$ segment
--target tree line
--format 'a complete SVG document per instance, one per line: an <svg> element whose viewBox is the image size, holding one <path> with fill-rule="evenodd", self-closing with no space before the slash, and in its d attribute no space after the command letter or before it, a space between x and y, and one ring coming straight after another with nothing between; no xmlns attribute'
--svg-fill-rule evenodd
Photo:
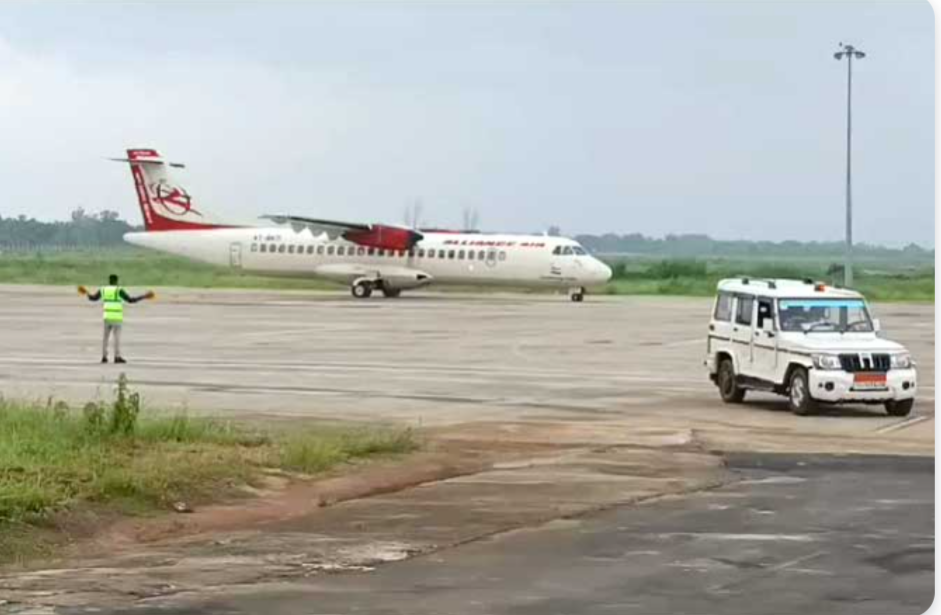
<svg viewBox="0 0 941 615"><path fill-rule="evenodd" d="M121 219L118 213L107 210L91 213L80 207L72 212L69 220L63 221L44 222L22 215L15 217L0 217L0 249L28 249L69 247L82 248L115 247L123 244L123 235L138 228Z"/></svg>
<svg viewBox="0 0 941 615"><path fill-rule="evenodd" d="M809 241L805 242L790 240L780 242L736 240L719 240L700 234L667 235L662 238L651 238L638 233L622 235L610 233L602 235L580 235L575 238L593 253L615 255L636 255L675 258L738 257L794 257L794 256L842 259L845 244L840 241ZM854 245L854 253L862 257L883 258L901 258L913 260L934 260L934 252L912 243L902 248L894 248L878 245L860 243Z"/></svg>

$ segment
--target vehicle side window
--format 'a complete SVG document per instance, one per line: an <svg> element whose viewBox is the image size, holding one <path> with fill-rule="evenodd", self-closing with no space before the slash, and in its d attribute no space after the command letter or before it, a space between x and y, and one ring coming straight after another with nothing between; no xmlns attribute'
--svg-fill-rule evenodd
<svg viewBox="0 0 941 615"><path fill-rule="evenodd" d="M733 295L726 293L719 293L715 306L714 319L718 321L730 322L732 318Z"/></svg>
<svg viewBox="0 0 941 615"><path fill-rule="evenodd" d="M765 328L774 329L774 322L773 303L771 299L767 298L758 298L757 321L757 328L761 329Z"/></svg>
<svg viewBox="0 0 941 615"><path fill-rule="evenodd" d="M738 297L736 311L736 323L743 325L751 325L754 300L754 297L741 295Z"/></svg>

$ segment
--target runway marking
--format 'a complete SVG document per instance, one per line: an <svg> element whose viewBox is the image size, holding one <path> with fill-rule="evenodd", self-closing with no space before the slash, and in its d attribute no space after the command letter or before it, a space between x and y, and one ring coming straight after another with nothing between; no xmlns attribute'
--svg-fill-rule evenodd
<svg viewBox="0 0 941 615"><path fill-rule="evenodd" d="M877 433L884 434L890 433L911 427L922 422L933 419L934 417L930 415L921 415L899 422L884 426L875 430Z"/></svg>

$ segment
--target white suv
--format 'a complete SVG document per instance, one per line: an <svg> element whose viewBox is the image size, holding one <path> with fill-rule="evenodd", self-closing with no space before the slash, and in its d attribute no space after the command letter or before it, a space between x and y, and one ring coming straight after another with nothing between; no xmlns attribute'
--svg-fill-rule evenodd
<svg viewBox="0 0 941 615"><path fill-rule="evenodd" d="M720 281L708 335L706 364L711 378L718 386L722 399L729 403L741 403L748 389L768 391L788 396L792 412L801 415L810 413L817 402L883 404L891 416L908 416L913 406L917 383L916 372L910 355L902 345L879 337L879 321L872 319L863 296L855 291L834 288L810 281L737 278Z"/></svg>

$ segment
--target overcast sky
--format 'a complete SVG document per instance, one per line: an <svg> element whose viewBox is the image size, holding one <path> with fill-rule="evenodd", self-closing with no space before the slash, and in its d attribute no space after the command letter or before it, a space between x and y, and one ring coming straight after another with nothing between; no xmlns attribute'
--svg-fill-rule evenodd
<svg viewBox="0 0 941 615"><path fill-rule="evenodd" d="M26 214L43 219L66 218L72 208L113 209L135 221L140 219L127 167L102 160L131 147L153 147L188 165L186 185L203 206L240 220L274 212L354 220L402 222L405 205L421 197L427 223L459 226L463 207L476 208L486 230L537 231L556 223L567 233L706 233L720 238L838 240L843 234L846 66L832 58L840 41L853 42L869 55L854 66L854 194L858 241L934 245L934 15L926 0L870 2L859 0L830 2L424 2L2 3L0 15L0 216Z"/></svg>

